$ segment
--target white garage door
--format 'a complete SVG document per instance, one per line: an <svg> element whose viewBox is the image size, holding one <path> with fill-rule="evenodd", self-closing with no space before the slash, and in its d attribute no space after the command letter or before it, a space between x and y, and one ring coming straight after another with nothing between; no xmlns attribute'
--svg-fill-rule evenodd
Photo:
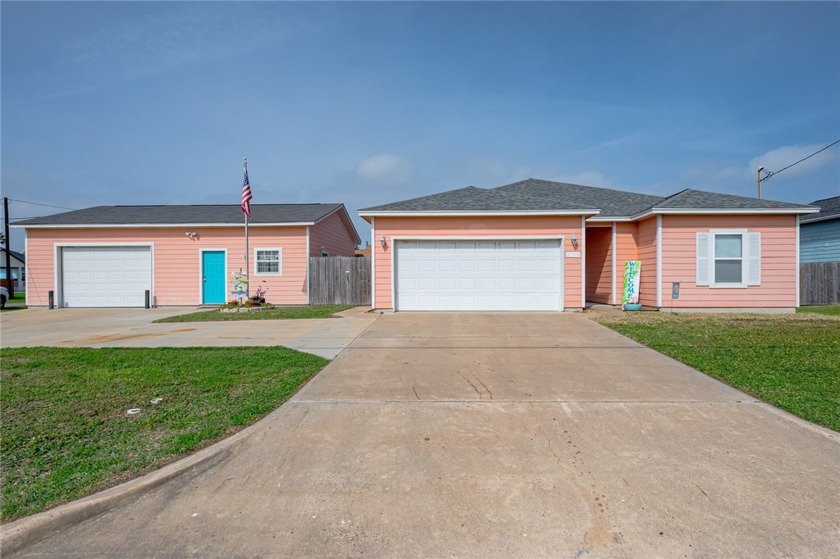
<svg viewBox="0 0 840 559"><path fill-rule="evenodd" d="M396 310L528 310L533 311L562 310L562 254L560 240L503 240L447 241L397 241L395 257L396 275Z"/></svg>
<svg viewBox="0 0 840 559"><path fill-rule="evenodd" d="M151 251L149 246L123 246L119 247L66 247L62 249L61 262L62 304L66 307L143 307L145 303L145 290L151 290Z"/></svg>

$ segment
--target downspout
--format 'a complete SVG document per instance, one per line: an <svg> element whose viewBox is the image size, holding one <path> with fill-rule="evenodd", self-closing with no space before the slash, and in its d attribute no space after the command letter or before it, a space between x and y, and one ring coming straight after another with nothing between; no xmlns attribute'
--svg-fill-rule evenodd
<svg viewBox="0 0 840 559"><path fill-rule="evenodd" d="M376 234L375 221L375 217L371 217L371 239L370 243L371 253L371 310L376 309L376 303L375 299L376 295L376 260L375 256L376 252L375 243Z"/></svg>
<svg viewBox="0 0 840 559"><path fill-rule="evenodd" d="M581 309L586 309L586 249L585 216L581 214L581 232L580 241L582 246L581 255Z"/></svg>
<svg viewBox="0 0 840 559"><path fill-rule="evenodd" d="M794 219L796 220L795 235L795 273L796 279L795 308L800 307L800 225L799 216L795 214Z"/></svg>
<svg viewBox="0 0 840 559"><path fill-rule="evenodd" d="M662 306L662 215L658 213L656 223L656 305L659 310Z"/></svg>
<svg viewBox="0 0 840 559"><path fill-rule="evenodd" d="M310 269L309 264L311 255L310 254L310 227L308 224L306 227L306 280L305 284L306 288L306 297L307 305L311 305L310 292Z"/></svg>
<svg viewBox="0 0 840 559"><path fill-rule="evenodd" d="M617 248L616 244L617 240L617 229L616 224L614 221L612 225L611 257L611 305L617 305L616 288L617 272L616 268L617 262Z"/></svg>

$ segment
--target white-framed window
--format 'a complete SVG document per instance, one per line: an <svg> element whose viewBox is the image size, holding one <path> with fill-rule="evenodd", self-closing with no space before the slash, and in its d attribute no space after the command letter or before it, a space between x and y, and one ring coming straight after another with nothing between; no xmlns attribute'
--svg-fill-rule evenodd
<svg viewBox="0 0 840 559"><path fill-rule="evenodd" d="M282 275L282 248L254 248L254 270L256 275Z"/></svg>
<svg viewBox="0 0 840 559"><path fill-rule="evenodd" d="M743 230L712 230L708 232L697 232L696 237L696 285L723 288L742 288L761 285L761 248L760 233Z"/></svg>

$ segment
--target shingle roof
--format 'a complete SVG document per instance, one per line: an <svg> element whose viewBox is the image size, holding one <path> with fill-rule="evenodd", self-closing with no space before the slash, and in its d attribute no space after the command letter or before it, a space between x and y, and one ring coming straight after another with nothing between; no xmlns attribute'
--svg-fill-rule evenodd
<svg viewBox="0 0 840 559"><path fill-rule="evenodd" d="M15 258L21 262L25 263L25 256L21 253L11 250L9 252L11 257ZM0 254L2 254L2 260L0 260L0 267L5 266L5 256L6 248L0 248Z"/></svg>
<svg viewBox="0 0 840 559"><path fill-rule="evenodd" d="M813 221L821 221L836 218L840 218L840 196L828 198L812 202L810 205L820 207L820 212L818 213L800 216L800 222L805 223Z"/></svg>
<svg viewBox="0 0 840 559"><path fill-rule="evenodd" d="M779 209L808 209L810 206L725 194L690 189L686 189L652 205L650 209L707 209L711 210L722 209L738 209L759 210L764 209L768 210Z"/></svg>
<svg viewBox="0 0 840 559"><path fill-rule="evenodd" d="M502 186L494 190L499 191L522 194L547 200L563 201L588 207L602 209L598 217L611 216L627 216L635 214L647 209L657 202L664 199L663 197L603 188L585 186L530 178L525 180Z"/></svg>
<svg viewBox="0 0 840 559"><path fill-rule="evenodd" d="M474 212L478 211L497 212L531 212L572 210L581 213L597 213L597 206L578 204L566 200L532 196L523 193L502 191L498 189L486 189L470 186L464 188L378 206L361 209L360 212Z"/></svg>
<svg viewBox="0 0 840 559"><path fill-rule="evenodd" d="M16 222L15 226L72 225L151 225L244 224L244 215L239 205L159 205L155 206L99 206ZM343 204L253 204L250 224L258 224L313 223L340 208Z"/></svg>

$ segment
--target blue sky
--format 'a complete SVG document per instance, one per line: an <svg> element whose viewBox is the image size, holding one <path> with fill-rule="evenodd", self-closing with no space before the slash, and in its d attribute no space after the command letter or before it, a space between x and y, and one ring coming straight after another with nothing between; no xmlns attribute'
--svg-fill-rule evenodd
<svg viewBox="0 0 840 559"><path fill-rule="evenodd" d="M2 193L10 198L76 208L105 204L239 204L243 156L247 156L255 203L344 202L350 210L471 185L492 187L531 177L665 195L689 188L753 196L758 165L775 171L840 138L840 2L637 3L541 3L29 2L2 2ZM801 203L840 194L840 144L764 182L763 197ZM42 215L59 210L12 202L12 218ZM22 248L22 233L13 234L13 248ZM363 239L370 230L356 217Z"/></svg>

